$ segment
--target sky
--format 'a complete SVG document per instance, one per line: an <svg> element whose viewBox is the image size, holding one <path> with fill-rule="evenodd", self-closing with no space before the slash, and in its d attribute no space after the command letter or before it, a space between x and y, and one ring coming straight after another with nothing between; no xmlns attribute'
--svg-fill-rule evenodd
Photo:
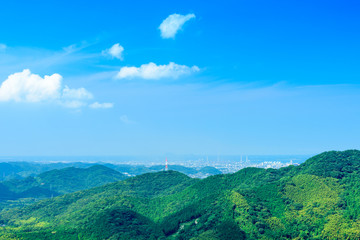
<svg viewBox="0 0 360 240"><path fill-rule="evenodd" d="M212 1L83 1L22 1L3 1L0 12L0 156L94 156L188 154L313 154L331 150L360 149L360 8L358 1L309 1L268 1L262 0Z"/></svg>

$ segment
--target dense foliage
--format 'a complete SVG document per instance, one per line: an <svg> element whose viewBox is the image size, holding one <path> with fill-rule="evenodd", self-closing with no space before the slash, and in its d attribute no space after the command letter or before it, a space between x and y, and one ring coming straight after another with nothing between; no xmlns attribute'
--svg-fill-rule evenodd
<svg viewBox="0 0 360 240"><path fill-rule="evenodd" d="M48 171L40 174L34 177L30 176L23 179L13 179L0 183L0 201L4 206L6 201L20 199L31 198L40 199L52 197L67 193L68 193L90 188L125 179L127 177L119 172L101 165L95 165L88 168L79 168L71 167L58 170L57 169Z"/></svg>
<svg viewBox="0 0 360 240"><path fill-rule="evenodd" d="M360 151L352 150L341 152L326 152L311 158L301 165L296 167L292 166L276 170L270 169L246 168L232 174L212 176L202 180L194 179L175 171L165 171L144 174L121 181L90 189L67 194L35 203L31 205L0 212L0 239L175 239L201 240L248 239L360 239Z"/></svg>
<svg viewBox="0 0 360 240"><path fill-rule="evenodd" d="M180 172L190 176L195 176L195 177L204 175L207 176L213 175L222 174L222 172L214 167L210 167L210 166L199 168L199 169L187 167L179 165L169 165L167 169L172 170ZM149 167L150 170L159 171L164 170L164 166L162 165L157 165Z"/></svg>

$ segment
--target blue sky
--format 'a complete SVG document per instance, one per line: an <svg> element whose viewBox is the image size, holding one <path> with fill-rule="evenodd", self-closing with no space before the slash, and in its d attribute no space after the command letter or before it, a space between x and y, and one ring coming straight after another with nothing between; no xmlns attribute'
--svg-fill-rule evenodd
<svg viewBox="0 0 360 240"><path fill-rule="evenodd" d="M206 4L202 1L15 1L5 1L0 9L1 30L0 44L0 155L161 155L166 153L185 154L313 154L328 150L360 149L360 119L360 46L360 4L356 1L212 1Z"/></svg>

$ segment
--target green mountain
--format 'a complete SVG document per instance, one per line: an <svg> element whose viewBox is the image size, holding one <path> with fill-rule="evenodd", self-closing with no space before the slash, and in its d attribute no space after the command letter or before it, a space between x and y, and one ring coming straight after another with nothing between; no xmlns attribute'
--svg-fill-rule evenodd
<svg viewBox="0 0 360 240"><path fill-rule="evenodd" d="M25 178L31 176L35 176L41 173L52 170L56 169L60 169L68 167L87 168L95 164L78 162L66 163L52 163L44 164L46 163L23 162L2 162L0 165L0 181L5 181L15 179L20 179Z"/></svg>
<svg viewBox="0 0 360 240"><path fill-rule="evenodd" d="M304 164L278 169L245 168L233 174L223 174L212 176L202 180L190 178L181 173L173 171L165 171L144 174L121 181L90 189L67 194L35 203L31 205L0 212L0 224L4 224L0 231L0 239L187 239L192 240L215 239L221 240L226 239L360 239L360 151L351 150L342 152L325 152L309 159Z"/></svg>
<svg viewBox="0 0 360 240"><path fill-rule="evenodd" d="M202 178L207 177L213 175L221 174L223 173L219 170L213 167L208 166L199 169L187 167L179 165L169 165L167 169L183 173L191 177ZM161 171L165 170L165 166L163 165L156 165L149 167L149 170L154 171Z"/></svg>
<svg viewBox="0 0 360 240"><path fill-rule="evenodd" d="M191 168L179 165L169 165L167 169L177 171L183 173L187 175L194 174L198 173L197 172L194 168ZM151 170L158 171L166 170L164 165L155 165L148 168Z"/></svg>
<svg viewBox="0 0 360 240"><path fill-rule="evenodd" d="M64 162L52 163L46 163L24 162L11 162L5 163L0 163L0 181L4 181L15 180L23 179L29 177L34 177L42 173L47 172L53 170L59 170L72 167L75 168L88 168L95 165L102 165L122 173L127 176L134 176L146 173L164 170L165 166L163 165L159 165L148 167L141 165L116 164L106 163L96 163L74 162L62 163ZM222 172L217 169L213 167L205 167L201 169L190 168L178 165L169 165L169 169L184 173L192 177L196 177L203 178L212 175L221 174Z"/></svg>
<svg viewBox="0 0 360 240"><path fill-rule="evenodd" d="M60 193L67 193L90 188L121 180L123 180L127 177L119 172L102 165L95 165L88 168L75 168L73 167L61 169L57 169L49 171L42 173L37 176L37 181L42 183L40 184L45 188L49 188L56 191Z"/></svg>
<svg viewBox="0 0 360 240"><path fill-rule="evenodd" d="M8 179L9 178L13 178L15 179L21 177L17 174L22 170L21 167L8 163L0 163L0 181L3 181Z"/></svg>
<svg viewBox="0 0 360 240"><path fill-rule="evenodd" d="M17 199L16 198L16 194L13 192L9 190L7 186L1 183L0 184L0 201L9 200Z"/></svg>
<svg viewBox="0 0 360 240"><path fill-rule="evenodd" d="M0 186L0 201L20 199L23 198L47 198L94 187L103 185L109 183L119 181L127 178L126 176L110 168L100 165L95 165L88 168L77 168L71 167L58 170L57 169L45 172L40 174L35 177L28 177L24 179L15 179L3 182Z"/></svg>
<svg viewBox="0 0 360 240"><path fill-rule="evenodd" d="M209 166L205 166L207 167L204 167L198 170L198 172L204 174L213 175L222 174L222 172L214 167Z"/></svg>

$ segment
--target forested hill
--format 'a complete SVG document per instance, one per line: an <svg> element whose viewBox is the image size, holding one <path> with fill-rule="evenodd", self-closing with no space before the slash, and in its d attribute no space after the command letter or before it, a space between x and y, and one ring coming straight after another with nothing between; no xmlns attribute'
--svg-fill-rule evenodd
<svg viewBox="0 0 360 240"><path fill-rule="evenodd" d="M24 179L15 179L2 182L0 186L4 189L0 193L0 201L23 198L44 198L61 195L61 194L73 192L98 186L126 179L127 177L119 172L101 165L95 165L88 168L79 168L71 167L58 170L53 170L42 173L34 177L28 177Z"/></svg>
<svg viewBox="0 0 360 240"><path fill-rule="evenodd" d="M212 176L202 180L190 178L183 174L173 171L143 174L126 180L45 200L22 208L0 212L0 224L4 224L0 231L0 239L172 239L189 239L193 240L214 239L222 240L227 239L360 239L360 151L354 150L341 152L326 152L313 157L300 166L292 166L276 170L270 169L246 168L232 174Z"/></svg>
<svg viewBox="0 0 360 240"><path fill-rule="evenodd" d="M26 162L0 162L0 181L7 181L17 179L23 179L27 177L33 177L48 171L55 170L60 170L66 168L88 168L92 166L100 165L105 166L112 169L124 174L128 176L134 176L146 173L159 171L163 171L165 167L164 165L145 166L143 165L116 164L106 163L98 162L100 163L76 162L66 162L48 163ZM194 168L186 167L179 165L168 165L169 169L177 171L188 175L192 177L203 178L212 175L221 174L221 171L213 167Z"/></svg>
<svg viewBox="0 0 360 240"><path fill-rule="evenodd" d="M297 170L303 173L306 173L324 177L331 177L341 179L348 176L350 174L356 172L360 170L360 151L354 150L342 151L344 152L335 151L325 152L321 154L315 156L309 159L304 163L300 166L299 166Z"/></svg>
<svg viewBox="0 0 360 240"><path fill-rule="evenodd" d="M109 183L118 181L123 180L127 178L124 174L109 168L102 165L95 165L88 168L75 168L73 167L50 171L37 175L40 182L44 183L44 185L52 188L60 193L67 193L90 188L103 185Z"/></svg>
<svg viewBox="0 0 360 240"><path fill-rule="evenodd" d="M192 177L197 177L208 176L215 175L223 173L222 172L214 167L211 167L209 166L198 169L187 167L179 165L169 165L167 169L172 170L180 172ZM149 170L156 171L161 171L165 169L164 165L155 165L150 167L149 166Z"/></svg>

